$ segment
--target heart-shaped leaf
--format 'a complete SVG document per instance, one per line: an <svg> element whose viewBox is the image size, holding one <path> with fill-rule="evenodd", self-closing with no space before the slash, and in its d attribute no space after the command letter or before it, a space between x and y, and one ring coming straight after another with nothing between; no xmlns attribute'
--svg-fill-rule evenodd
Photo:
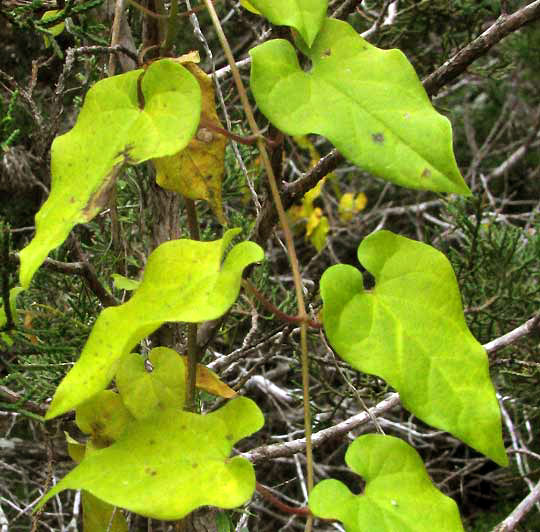
<svg viewBox="0 0 540 532"><path fill-rule="evenodd" d="M297 30L309 47L311 46L317 35L325 19L328 4L327 0L251 0L243 3L244 7L253 12L258 12L264 16L271 22L276 25L282 25L291 27Z"/></svg>
<svg viewBox="0 0 540 532"><path fill-rule="evenodd" d="M141 283L130 300L121 305L104 309L96 321L79 359L58 387L46 417L50 419L69 410L106 387L116 372L116 363L121 356L128 353L143 338L157 329L162 323L171 321L198 322L215 319L224 314L235 301L239 292L242 273L245 267L263 258L263 250L254 242L243 242L233 247L224 259L225 250L240 229L233 229L226 232L221 240L206 242L187 240L173 240L160 245L149 257Z"/></svg>
<svg viewBox="0 0 540 532"><path fill-rule="evenodd" d="M149 159L173 154L185 147L196 131L200 115L201 99L199 84L183 66L171 60L164 59L151 64L146 71L140 69L99 81L88 92L76 124L72 130L54 140L51 150L51 164L52 182L50 195L36 216L36 233L30 244L21 251L20 284L27 289L35 272L50 251L62 243L76 224L88 222L104 207L123 163L140 163Z"/></svg>
<svg viewBox="0 0 540 532"><path fill-rule="evenodd" d="M136 419L141 419L152 413L157 408L175 407L180 410L184 406L185 392L185 365L178 353L171 349L163 347L152 349L148 356L151 369L148 369L141 355L132 353L123 356L120 360L118 370L115 377L116 384L122 397L124 403L131 413Z"/></svg>
<svg viewBox="0 0 540 532"><path fill-rule="evenodd" d="M63 489L84 489L107 503L144 515L160 519L180 519L198 507L208 505L224 508L233 508L246 502L251 496L255 487L255 477L252 465L245 459L239 456L228 458L234 443L260 429L264 422L261 410L248 398L238 398L232 400L219 410L206 415L200 415L174 409L158 410L153 415L131 423L117 441L107 448L94 451L86 456L81 463L48 492L40 502L40 506Z"/></svg>
<svg viewBox="0 0 540 532"><path fill-rule="evenodd" d="M448 532L462 532L463 528L456 503L451 499L438 491L432 483L418 454L412 447L398 438L377 434L368 434L358 438L350 445L345 458L347 465L366 480L365 492L360 495L355 495L341 482L333 479L325 480L316 485L310 496L309 507L316 516L328 519L337 519L345 525L347 532L423 532L427 531Z"/></svg>
<svg viewBox="0 0 540 532"><path fill-rule="evenodd" d="M320 285L323 302L323 323L329 341L341 358L360 371L380 376L399 392L404 406L423 421L449 432L502 465L507 465L508 461L502 441L500 411L489 373L487 353L470 332L464 318L458 286L452 267L444 255L430 246L386 231L379 231L365 238L358 249L358 260L377 279L373 292L364 290L362 273L350 265L331 266L322 276Z"/></svg>
<svg viewBox="0 0 540 532"><path fill-rule="evenodd" d="M327 19L311 48L305 50L312 63L312 70L306 73L300 68L295 50L289 42L284 40L271 40L252 49L251 88L261 111L281 130L291 135L317 133L325 136L350 160L372 174L406 187L464 194L471 194L457 167L453 154L451 125L448 120L435 111L412 66L400 50L380 50L361 38L349 24L339 20Z"/></svg>

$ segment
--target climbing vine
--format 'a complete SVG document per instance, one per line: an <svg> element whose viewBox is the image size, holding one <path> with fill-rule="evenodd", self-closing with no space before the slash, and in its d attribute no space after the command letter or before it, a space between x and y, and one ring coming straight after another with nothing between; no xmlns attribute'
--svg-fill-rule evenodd
<svg viewBox="0 0 540 532"><path fill-rule="evenodd" d="M39 502L39 508L63 489L83 489L85 514L102 517L85 521L85 530L127 530L127 523L113 507L164 520L180 520L201 506L236 508L250 499L256 487L255 472L248 458L230 455L236 442L258 431L264 424L263 412L252 399L236 396L214 372L164 345L141 355L137 346L167 322L199 324L224 317L240 295L243 279L265 258L261 245L249 240L237 241L241 229L229 227L221 198L226 139L232 135L218 119L210 77L197 66L196 53L172 58L165 48L159 57L136 69L98 81L88 90L74 128L54 140L51 149L51 192L36 217L36 235L21 252L19 283L9 297L14 312L16 297L27 288L49 253L61 245L76 225L89 222L111 202L119 176L128 166L153 163L158 185L185 196L188 207L195 200L207 201L224 231L205 241L199 240L196 216L190 219L190 238L163 242L149 255L141 280L119 276L114 280L132 293L127 301L102 309L76 363L58 386L45 418L49 420L75 409L76 425L89 437L85 444L68 437L69 453L78 464ZM358 248L358 264L375 278L375 287L366 290L364 276L355 265L335 265L324 271L319 288L323 304L321 316L307 316L299 287L296 322L304 330L321 326L333 351L355 370L380 377L397 391L405 408L425 423L449 433L502 466L509 464L502 438L500 407L490 377L486 351L467 328L456 277L446 256L429 245L381 229L364 238ZM436 110L412 66L401 51L379 49L360 36L349 23L326 17L326 0L252 0L241 4L277 25L291 27L291 39L272 39L252 49L249 88L259 110L274 128L301 141L308 133L325 137L343 157L378 178L404 187L467 196L471 194L453 155L451 122ZM463 530L456 504L434 487L417 452L406 442L390 436L370 434L357 438L349 447L345 463L366 480L365 492L356 496L339 480L325 480L310 489L307 530L315 517L340 520L347 530ZM272 142L254 126L252 138L242 140L258 146L285 235L290 233L265 150ZM222 398L224 404L209 414L192 411L193 386ZM303 360L307 450L311 440L307 357ZM343 199L343 217L361 211L363 197ZM302 208L310 217L325 173ZM59 12L40 25L52 30L67 14ZM322 249L328 228L326 220L313 244ZM8 132L9 117L3 121L7 145L16 132ZM246 114L252 112L238 77ZM291 266L294 274L299 267L292 247ZM307 455L308 478L312 478L313 459Z"/></svg>

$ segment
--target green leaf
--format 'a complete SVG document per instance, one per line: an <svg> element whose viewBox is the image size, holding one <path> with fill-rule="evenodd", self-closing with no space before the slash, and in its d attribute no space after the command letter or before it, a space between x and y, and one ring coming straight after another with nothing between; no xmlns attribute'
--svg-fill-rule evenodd
<svg viewBox="0 0 540 532"><path fill-rule="evenodd" d="M240 4L247 10L255 14L260 14L258 15L262 14L256 9L254 7L248 0L240 0Z"/></svg>
<svg viewBox="0 0 540 532"><path fill-rule="evenodd" d="M327 519L337 519L343 523L348 532L424 532L430 530L440 532L461 532L463 528L456 503L436 489L431 482L420 457L412 447L398 438L377 434L368 434L358 438L350 445L345 458L347 465L366 480L365 493L356 496L342 483L334 479L324 480L315 486L309 498L309 507L316 516Z"/></svg>
<svg viewBox="0 0 540 532"><path fill-rule="evenodd" d="M69 455L71 459L77 463L80 463L84 457L86 452L86 444L79 442L70 436L70 434L66 431L64 431L67 446L67 450Z"/></svg>
<svg viewBox="0 0 540 532"><path fill-rule="evenodd" d="M114 287L119 290L124 290L131 291L136 289L140 284L140 282L136 280L130 279L122 275L114 272L111 276L113 280Z"/></svg>
<svg viewBox="0 0 540 532"><path fill-rule="evenodd" d="M281 130L291 135L314 133L324 135L351 161L374 175L406 187L470 195L469 190L462 178L453 155L451 126L448 120L435 111L413 68L400 50L379 50L360 37L351 26L342 21L327 19L311 49L306 51L312 63L312 70L306 73L301 69L293 46L286 40L271 40L252 49L251 88L261 111Z"/></svg>
<svg viewBox="0 0 540 532"><path fill-rule="evenodd" d="M180 519L198 507L208 505L224 508L233 508L246 502L251 496L255 487L255 477L252 465L245 459L239 456L228 458L234 443L260 429L264 422L261 411L254 402L246 398L237 398L227 403L223 408L206 415L200 415L174 409L156 412L151 416L131 423L119 439L110 447L92 452L40 500L39 506L61 491L67 489L84 489L105 502L144 515L160 519Z"/></svg>
<svg viewBox="0 0 540 532"><path fill-rule="evenodd" d="M185 68L169 59L153 62L146 71L136 70L99 81L88 92L76 124L72 130L54 140L51 150L51 163L52 183L50 196L36 215L36 234L28 246L21 251L20 283L24 288L28 287L35 272L50 251L62 243L76 224L88 222L107 204L108 197L123 164L128 163L137 164L152 158L174 154L185 147L196 131L200 114L200 85ZM144 98L144 108L139 108L138 81Z"/></svg>
<svg viewBox="0 0 540 532"><path fill-rule="evenodd" d="M151 350L148 357L152 371L148 371L142 356L131 352L121 358L115 380L124 403L134 417L141 419L149 415L157 408L175 407L181 410L184 404L186 379L185 372L185 365L177 351L163 347L159 347Z"/></svg>
<svg viewBox="0 0 540 532"><path fill-rule="evenodd" d="M48 28L48 32L52 37L56 37L64 31L65 27L65 22L61 20L61 22ZM47 19L51 18L60 14L64 10L47 10L40 19L45 22ZM43 35L45 46L47 48L51 45L51 41L49 35L45 34Z"/></svg>
<svg viewBox="0 0 540 532"><path fill-rule="evenodd" d="M244 7L249 10L254 11L249 7L254 7L271 22L276 25L282 25L294 28L298 31L306 43L311 46L323 24L326 15L328 0L249 0L249 4L243 3Z"/></svg>
<svg viewBox="0 0 540 532"><path fill-rule="evenodd" d="M12 287L9 292L9 303L12 317L14 321L18 320L17 319L16 297L24 290L20 287ZM7 324L7 318L5 310L2 299L0 297L0 328ZM13 340L9 334L0 332L0 339L4 342L9 346L13 345Z"/></svg>
<svg viewBox="0 0 540 532"><path fill-rule="evenodd" d="M112 390L103 390L98 393L77 407L75 420L77 425L82 432L91 435L93 446L97 448L106 447L119 438L127 426L133 419L129 411L124 405L120 396Z"/></svg>
<svg viewBox="0 0 540 532"><path fill-rule="evenodd" d="M500 412L494 389L490 379L487 354L470 332L464 318L458 286L452 267L444 255L430 246L383 230L366 237L358 248L358 260L377 279L373 291L364 291L362 274L351 265L337 265L329 268L322 276L320 285L323 302L323 324L330 343L339 355L355 369L382 377L399 392L404 406L420 419L434 426L448 431L501 465L507 465L508 461L502 440Z"/></svg>
<svg viewBox="0 0 540 532"><path fill-rule="evenodd" d="M235 301L239 292L242 273L245 267L263 258L263 250L254 242L243 242L233 247L224 259L225 250L240 229L233 229L226 232L221 240L203 242L184 239L166 242L158 247L149 257L141 283L130 300L121 305L104 309L96 321L79 359L58 387L46 417L50 419L69 410L106 387L116 372L116 363L121 356L128 353L142 339L154 331L164 322L199 322L216 319L225 313Z"/></svg>
<svg viewBox="0 0 540 532"><path fill-rule="evenodd" d="M118 509L115 512L115 507L106 503L95 497L90 493L83 491L81 496L83 511L83 532L128 532L128 527L126 519Z"/></svg>

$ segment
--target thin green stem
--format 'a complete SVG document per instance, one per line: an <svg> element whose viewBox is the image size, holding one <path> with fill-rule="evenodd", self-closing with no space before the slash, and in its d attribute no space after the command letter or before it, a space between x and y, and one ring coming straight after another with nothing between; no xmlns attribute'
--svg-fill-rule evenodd
<svg viewBox="0 0 540 532"><path fill-rule="evenodd" d="M162 46L161 51L163 55L167 55L172 48L177 31L178 27L178 4L179 0L172 0L169 12L167 23L167 29L165 41Z"/></svg>
<svg viewBox="0 0 540 532"><path fill-rule="evenodd" d="M298 261L292 235L282 203L274 174L262 135L256 123L252 109L229 44L221 26L219 19L211 0L204 0L206 6L226 57L231 68L231 72L234 80L250 127L253 133L258 139L257 144L268 179L273 199L284 235L291 266L294 282L298 308L298 316L301 321L301 354L304 407L304 419L306 443L307 483L308 493L313 489L313 461L311 439L312 434L311 425L311 417L309 397L309 364L307 348L307 315L303 295L303 290ZM312 531L312 518L308 518L305 531Z"/></svg>

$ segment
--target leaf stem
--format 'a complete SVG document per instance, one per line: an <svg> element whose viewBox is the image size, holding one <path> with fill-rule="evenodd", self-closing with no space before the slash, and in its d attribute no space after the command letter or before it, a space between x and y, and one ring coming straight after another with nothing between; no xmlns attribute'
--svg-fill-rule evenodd
<svg viewBox="0 0 540 532"><path fill-rule="evenodd" d="M221 26L219 19L211 0L204 0L206 6L229 65L250 127L253 133L258 139L257 144L268 179L272 195L284 235L291 266L294 282L298 308L298 316L301 321L301 353L304 407L304 421L306 441L307 481L308 494L313 487L313 461L311 441L311 417L309 397L309 364L307 348L307 317L303 295L303 290L298 261L292 235L281 200L274 174L263 138L255 120L252 109L229 44ZM307 518L306 531L312 530L312 518Z"/></svg>
<svg viewBox="0 0 540 532"><path fill-rule="evenodd" d="M162 46L161 51L163 55L167 55L170 51L173 45L177 30L178 8L178 4L179 0L172 0L171 2L167 24L167 29L165 41Z"/></svg>
<svg viewBox="0 0 540 532"><path fill-rule="evenodd" d="M243 286L252 293L259 302L268 310L284 322L296 324L301 323L300 317L289 315L283 312L271 302L247 279L243 279L242 282ZM309 319L306 321L310 327L316 329L322 329L322 323Z"/></svg>

